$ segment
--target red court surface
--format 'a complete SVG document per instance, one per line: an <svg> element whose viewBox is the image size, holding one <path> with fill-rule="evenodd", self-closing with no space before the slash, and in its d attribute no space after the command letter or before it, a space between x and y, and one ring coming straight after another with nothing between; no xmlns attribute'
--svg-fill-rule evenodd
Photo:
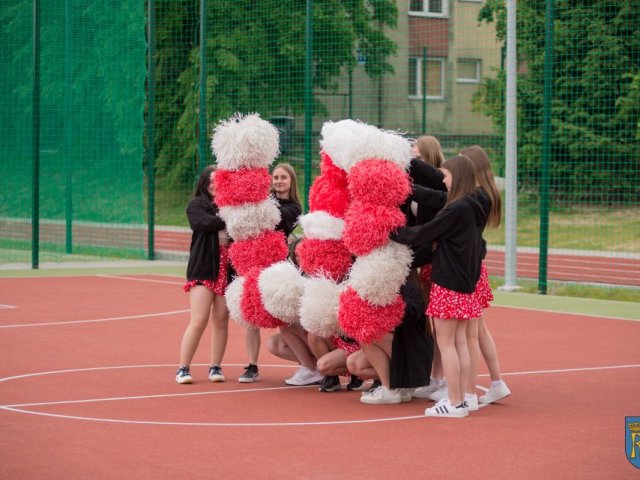
<svg viewBox="0 0 640 480"><path fill-rule="evenodd" d="M422 479L426 478L523 479L611 479L640 478L640 470L629 464L625 454L625 416L640 416L640 322L498 307L489 308L487 319L499 348L504 376L514 394L498 404L488 406L464 419L426 419L422 413L431 403L420 399L401 405L361 405L358 392L319 393L315 387L287 387L282 381L293 372L295 366L274 357L262 348L260 381L244 385L235 381L245 363L243 330L233 323L223 366L228 382L213 384L206 380L209 342L207 329L193 364L194 385L176 385L174 378L181 336L188 321L188 296L181 291L181 278L148 275L16 278L0 278L0 479ZM270 331L263 331L263 347ZM480 383L489 383L485 374Z"/></svg>

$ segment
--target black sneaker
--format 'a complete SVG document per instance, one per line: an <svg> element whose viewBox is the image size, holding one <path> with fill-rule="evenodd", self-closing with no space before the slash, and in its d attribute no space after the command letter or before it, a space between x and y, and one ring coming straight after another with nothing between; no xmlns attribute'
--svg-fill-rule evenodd
<svg viewBox="0 0 640 480"><path fill-rule="evenodd" d="M382 385L380 381L381 380L375 379L371 385L368 389L362 392L363 396L364 395L371 392L376 389Z"/></svg>
<svg viewBox="0 0 640 480"><path fill-rule="evenodd" d="M179 384L188 384L192 383L192 377L190 373L190 368L187 366L182 366L177 370L176 377L176 382Z"/></svg>
<svg viewBox="0 0 640 480"><path fill-rule="evenodd" d="M339 376L325 376L320 384L319 391L322 392L333 392L341 389L341 385L340 383Z"/></svg>
<svg viewBox="0 0 640 480"><path fill-rule="evenodd" d="M351 375L349 384L347 385L347 389L351 391L359 391L363 389L364 387L364 380L354 375Z"/></svg>
<svg viewBox="0 0 640 480"><path fill-rule="evenodd" d="M220 366L215 365L211 367L210 366L208 377L210 382L224 382L225 378L223 374Z"/></svg>
<svg viewBox="0 0 640 480"><path fill-rule="evenodd" d="M245 368L245 372L238 378L238 382L243 383L252 383L256 381L259 377L259 371L257 365L250 364Z"/></svg>

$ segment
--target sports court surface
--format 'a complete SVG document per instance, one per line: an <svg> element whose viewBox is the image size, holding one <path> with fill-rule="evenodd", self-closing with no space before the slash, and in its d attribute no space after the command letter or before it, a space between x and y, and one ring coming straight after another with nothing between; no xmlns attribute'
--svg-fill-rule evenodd
<svg viewBox="0 0 640 480"><path fill-rule="evenodd" d="M250 385L235 382L245 364L243 329L232 323L223 367L227 383L212 384L206 380L209 342L207 329L193 364L193 385L176 385L174 379L180 339L188 320L188 296L182 292L184 265L40 271L0 273L0 479L422 479L426 478L523 479L611 479L640 478L640 472L625 457L625 416L640 416L640 305L631 303L584 300L498 292L487 319L497 343L505 379L514 393L502 402L482 408L465 419L435 419L422 416L430 402L418 399L406 404L376 406L359 404L359 392L319 393L315 387L287 387L283 382L296 366L271 356L264 347L270 331L263 331L259 382Z"/></svg>

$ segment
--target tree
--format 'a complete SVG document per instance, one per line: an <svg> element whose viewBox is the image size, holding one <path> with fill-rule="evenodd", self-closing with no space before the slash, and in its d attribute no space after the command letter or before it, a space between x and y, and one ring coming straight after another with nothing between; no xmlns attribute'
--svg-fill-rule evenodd
<svg viewBox="0 0 640 480"><path fill-rule="evenodd" d="M640 73L640 3L608 0L555 0L553 100L552 106L551 188L554 195L575 200L589 199L606 202L629 201L640 194L639 146L638 142L640 111L638 80ZM518 2L517 17L517 34L519 63L518 90L519 182L526 188L536 188L540 172L541 138L544 73L545 12L546 1ZM485 82L477 92L474 102L476 109L492 118L502 132L504 127L503 98L506 78L503 73ZM497 37L504 42L506 34L505 8L504 0L488 0L479 13L479 21L496 22Z"/></svg>
<svg viewBox="0 0 640 480"><path fill-rule="evenodd" d="M218 120L237 112L259 112L264 119L274 115L300 115L304 110L305 18L305 1L216 0L207 2L206 85L207 133ZM158 57L161 65L171 63L174 67L170 71L160 68L159 82L164 84L158 91L158 109L179 113L177 120L162 119L162 124L156 123L156 130L162 132L158 168L177 183L190 182L196 174L199 60L200 45L193 43L194 33L185 38L183 33L198 22L197 11L180 2L161 0L157 7L168 15L158 15L158 42ZM345 69L356 65L356 50L367 55L366 73L375 78L393 70L387 59L396 49L395 44L382 33L382 27L394 27L398 18L394 0L315 0L313 14L313 89L336 90L336 79ZM319 115L325 111L321 102L315 98L315 110Z"/></svg>

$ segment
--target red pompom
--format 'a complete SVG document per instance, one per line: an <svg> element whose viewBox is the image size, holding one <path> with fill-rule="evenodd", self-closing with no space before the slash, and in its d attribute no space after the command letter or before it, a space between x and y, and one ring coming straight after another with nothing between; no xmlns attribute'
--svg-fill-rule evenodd
<svg viewBox="0 0 640 480"><path fill-rule="evenodd" d="M217 169L214 173L213 181L215 192L215 203L220 207L241 205L247 203L258 203L267 199L270 192L271 178L268 169L264 168L244 168L237 170L231 170Z"/></svg>
<svg viewBox="0 0 640 480"><path fill-rule="evenodd" d="M261 328L275 328L285 324L281 321L274 317L264 308L258 285L258 280L261 269L255 268L249 272L245 278L240 304L241 312L244 320L251 324Z"/></svg>
<svg viewBox="0 0 640 480"><path fill-rule="evenodd" d="M365 255L375 248L382 246L388 241L389 234L394 230L406 224L406 218L399 208L360 202L355 199L351 204L345 216L345 227L343 235L343 240L348 249L357 256Z"/></svg>
<svg viewBox="0 0 640 480"><path fill-rule="evenodd" d="M283 232L279 231L267 230L254 237L245 240L234 242L229 246L229 256L236 272L241 276L246 276L251 269L256 268L264 269L274 263L285 260L288 254L288 248L285 237Z"/></svg>
<svg viewBox="0 0 640 480"><path fill-rule="evenodd" d="M347 176L345 171L336 167L327 155L320 153L323 157L321 165L321 175L316 178L309 192L309 204L311 212L319 210L325 211L337 218L343 218L348 206L350 199L348 189Z"/></svg>
<svg viewBox="0 0 640 480"><path fill-rule="evenodd" d="M304 273L311 276L317 276L322 275L336 282L340 282L348 272L352 262L352 257L350 252L341 240L322 240L318 239L304 238L296 248L296 254L299 266Z"/></svg>
<svg viewBox="0 0 640 480"><path fill-rule="evenodd" d="M358 163L349 171L348 188L354 200L381 205L399 207L411 193L411 187L408 174L396 164L386 160L370 159Z"/></svg>
<svg viewBox="0 0 640 480"><path fill-rule="evenodd" d="M392 303L384 306L376 306L362 299L355 290L349 287L341 294L339 301L339 308L338 321L345 334L362 344L369 344L380 339L385 334L391 332L401 323L404 314L405 304L401 296L397 296Z"/></svg>

